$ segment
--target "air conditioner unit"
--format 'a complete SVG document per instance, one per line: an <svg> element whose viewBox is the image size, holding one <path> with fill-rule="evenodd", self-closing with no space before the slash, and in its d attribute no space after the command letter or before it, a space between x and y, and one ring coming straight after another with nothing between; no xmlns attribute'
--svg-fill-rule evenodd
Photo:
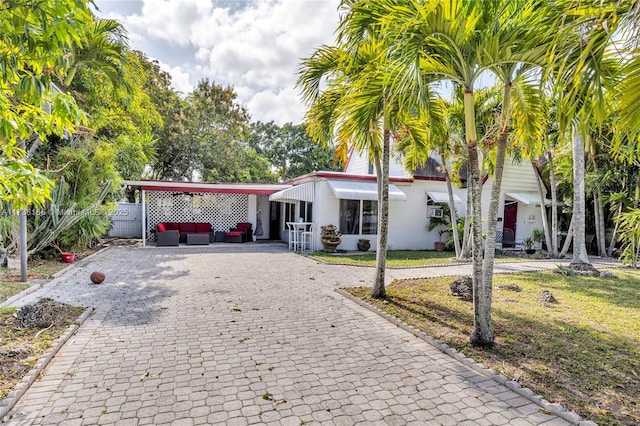
<svg viewBox="0 0 640 426"><path fill-rule="evenodd" d="M429 217L438 218L443 218L443 209L439 207L429 207Z"/></svg>

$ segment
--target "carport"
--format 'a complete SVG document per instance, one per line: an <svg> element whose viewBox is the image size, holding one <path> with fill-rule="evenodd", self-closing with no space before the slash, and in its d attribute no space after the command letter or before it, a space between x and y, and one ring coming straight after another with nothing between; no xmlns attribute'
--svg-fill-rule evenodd
<svg viewBox="0 0 640 426"><path fill-rule="evenodd" d="M143 245L156 240L156 225L161 222L209 222L215 231L227 231L240 222L251 222L255 231L260 216L264 234L254 237L260 239L267 239L269 235L269 195L290 187L292 185L272 184L216 183L178 181L141 180L139 181L124 181L127 186L140 190L139 200L142 206L142 225Z"/></svg>

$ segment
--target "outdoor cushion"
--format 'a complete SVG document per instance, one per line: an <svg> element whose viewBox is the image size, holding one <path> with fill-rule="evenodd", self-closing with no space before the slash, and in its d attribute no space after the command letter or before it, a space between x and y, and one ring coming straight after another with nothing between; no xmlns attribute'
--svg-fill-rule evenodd
<svg viewBox="0 0 640 426"><path fill-rule="evenodd" d="M196 233L196 224L194 223L180 223L179 225L179 229L181 234L192 233Z"/></svg>
<svg viewBox="0 0 640 426"><path fill-rule="evenodd" d="M169 222L164 223L166 230L179 230L179 224L177 223Z"/></svg>
<svg viewBox="0 0 640 426"><path fill-rule="evenodd" d="M195 229L196 233L211 233L212 229L211 225L208 223L195 223Z"/></svg>
<svg viewBox="0 0 640 426"><path fill-rule="evenodd" d="M163 223L159 223L158 222L157 227L158 232L166 232L167 230L166 225Z"/></svg>
<svg viewBox="0 0 640 426"><path fill-rule="evenodd" d="M241 223L237 223L236 229L239 231L246 232L247 230L252 228L252 224L251 223L243 222L239 222Z"/></svg>

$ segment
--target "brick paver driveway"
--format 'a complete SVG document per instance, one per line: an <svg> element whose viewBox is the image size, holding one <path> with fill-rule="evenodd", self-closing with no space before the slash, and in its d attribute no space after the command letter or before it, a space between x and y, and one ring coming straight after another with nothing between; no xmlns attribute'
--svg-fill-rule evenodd
<svg viewBox="0 0 640 426"><path fill-rule="evenodd" d="M97 307L95 312L54 358L41 379L34 384L10 414L9 424L120 425L167 424L401 424L500 425L567 424L564 420L542 413L537 405L472 370L423 341L332 291L335 287L370 282L374 270L367 268L327 266L288 252L282 245L226 245L222 251L214 248L172 249L112 248L80 264L39 291L22 298L21 304L46 295L67 302ZM95 269L106 271L107 279L101 286L88 284L88 275Z"/></svg>

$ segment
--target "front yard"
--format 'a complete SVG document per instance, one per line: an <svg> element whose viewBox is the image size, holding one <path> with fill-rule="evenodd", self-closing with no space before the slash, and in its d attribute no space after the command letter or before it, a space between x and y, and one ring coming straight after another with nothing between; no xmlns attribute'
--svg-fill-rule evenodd
<svg viewBox="0 0 640 426"><path fill-rule="evenodd" d="M468 342L473 320L473 305L448 295L452 277L396 281L387 288L387 300L371 300L368 288L350 288L345 290L397 317L526 387L600 425L640 425L640 270L613 270L614 278L590 278L565 276L552 271L494 276L493 324L496 335L496 346L488 351L471 347ZM542 290L549 290L559 303L551 304L540 301Z"/></svg>

